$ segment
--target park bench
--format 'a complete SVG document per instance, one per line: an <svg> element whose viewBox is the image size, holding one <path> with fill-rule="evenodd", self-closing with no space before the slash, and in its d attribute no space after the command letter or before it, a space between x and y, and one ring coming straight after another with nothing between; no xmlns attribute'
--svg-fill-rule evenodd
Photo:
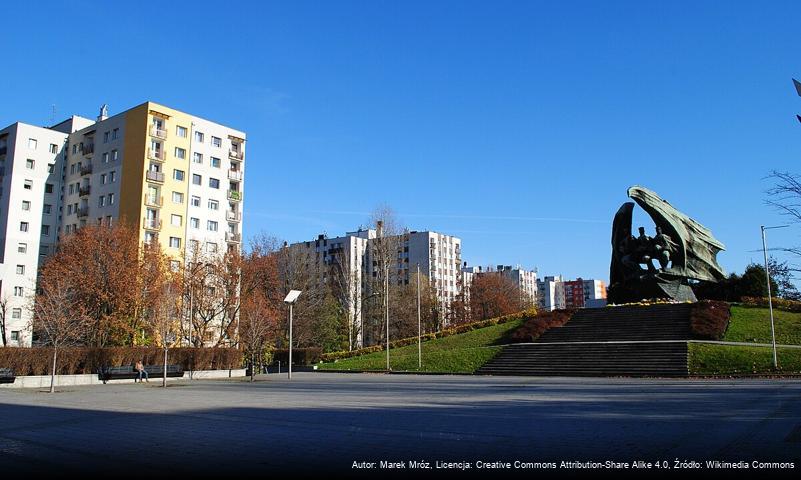
<svg viewBox="0 0 801 480"><path fill-rule="evenodd" d="M0 384L5 383L14 383L16 377L13 370L8 368L0 368Z"/></svg>
<svg viewBox="0 0 801 480"><path fill-rule="evenodd" d="M103 368L98 371L98 377L105 384L108 380L125 379L139 379L139 372L131 365L127 366L113 367L107 367ZM147 365L143 367L147 373L149 378L162 378L164 375L164 365ZM167 365L167 377L183 377L184 372L181 365Z"/></svg>

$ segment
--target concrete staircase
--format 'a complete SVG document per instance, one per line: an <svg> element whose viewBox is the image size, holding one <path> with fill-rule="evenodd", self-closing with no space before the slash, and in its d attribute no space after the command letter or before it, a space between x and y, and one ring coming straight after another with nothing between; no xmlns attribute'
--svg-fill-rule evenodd
<svg viewBox="0 0 801 480"><path fill-rule="evenodd" d="M613 307L578 310L566 325L550 329L534 343L510 345L505 347L498 355L478 370L477 374L498 375L559 376L616 376L639 377L688 377L688 348L686 340L691 339L689 316L692 306L688 304L662 305Z"/></svg>

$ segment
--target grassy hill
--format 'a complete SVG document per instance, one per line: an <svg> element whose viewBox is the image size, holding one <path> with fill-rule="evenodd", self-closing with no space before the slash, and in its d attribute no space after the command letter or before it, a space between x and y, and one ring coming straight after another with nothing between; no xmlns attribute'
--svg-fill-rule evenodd
<svg viewBox="0 0 801 480"><path fill-rule="evenodd" d="M732 346L708 344L691 344L689 360L690 372L697 375L756 374L774 373L772 362L772 349L763 347ZM730 324L723 341L754 343L771 343L771 335L769 310L764 308L733 306ZM794 313L774 309L774 316L777 344L794 345L801 345L801 313ZM778 359L781 373L801 373L801 349L778 348Z"/></svg>
<svg viewBox="0 0 801 480"><path fill-rule="evenodd" d="M515 320L505 323L491 326L456 335L422 342L423 369L418 370L418 348L416 344L390 349L390 363L392 371L412 371L462 373L472 373L498 353L502 347L496 346L505 343L508 334L522 324L523 320ZM386 371L386 351L382 351L322 364L318 368L319 370L340 371Z"/></svg>

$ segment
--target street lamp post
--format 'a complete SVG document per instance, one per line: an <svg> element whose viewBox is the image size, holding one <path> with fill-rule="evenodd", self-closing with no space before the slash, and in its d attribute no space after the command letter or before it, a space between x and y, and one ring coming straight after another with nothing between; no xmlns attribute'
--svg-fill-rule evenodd
<svg viewBox="0 0 801 480"><path fill-rule="evenodd" d="M418 328L418 370L422 370L422 359L421 336L421 304L420 281L420 267L418 262L416 267L417 273L417 306Z"/></svg>
<svg viewBox="0 0 801 480"><path fill-rule="evenodd" d="M295 290L291 290L283 301L289 305L289 337L288 360L288 379L291 380L292 376L292 339L293 305L301 293L301 291Z"/></svg>
<svg viewBox="0 0 801 480"><path fill-rule="evenodd" d="M389 350L390 346L389 337L389 307L388 286L389 282L388 273L388 265L385 269L385 292L384 296L385 310L386 336L386 370L390 372L390 355Z"/></svg>
<svg viewBox="0 0 801 480"><path fill-rule="evenodd" d="M769 304L769 308L771 328L773 359L773 363L774 369L778 369L777 353L775 331L774 318L772 306L772 302L770 280L770 275L768 261L766 242L766 237L765 230L772 229L789 227L786 225L767 227L763 225L761 229L763 248L767 288Z"/></svg>

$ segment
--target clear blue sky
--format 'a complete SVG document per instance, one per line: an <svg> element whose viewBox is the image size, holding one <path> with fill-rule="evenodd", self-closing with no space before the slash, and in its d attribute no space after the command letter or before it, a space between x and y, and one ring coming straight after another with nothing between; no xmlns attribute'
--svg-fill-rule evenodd
<svg viewBox="0 0 801 480"><path fill-rule="evenodd" d="M521 264L545 274L608 278L610 223L630 184L643 184L711 229L728 247L718 258L728 271L742 271L747 263L760 260L759 224L779 224L783 220L763 203L771 169L801 172L801 126L793 117L801 108L790 78L801 76L801 2L748 2L395 2L86 2L45 5L33 1L4 4L1 123L48 123L52 103L61 118L73 113L93 117L104 102L114 114L150 99L248 132L244 236L262 231L295 242L323 232L333 236L365 223L369 211L381 202L391 205L411 229L430 229L461 236L464 259L473 264ZM770 232L773 246L801 244L798 228Z"/></svg>

